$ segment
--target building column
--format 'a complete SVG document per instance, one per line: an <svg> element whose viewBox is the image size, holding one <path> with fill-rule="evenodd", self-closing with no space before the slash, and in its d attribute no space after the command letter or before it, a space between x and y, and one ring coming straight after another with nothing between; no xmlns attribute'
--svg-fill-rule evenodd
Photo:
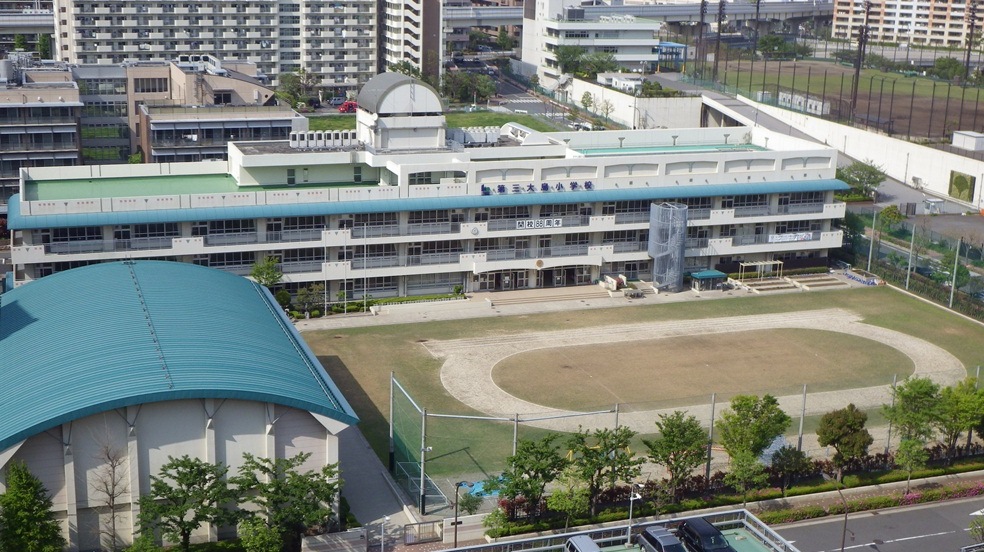
<svg viewBox="0 0 984 552"><path fill-rule="evenodd" d="M276 458L275 441L275 424L277 420L274 403L266 403L266 424L265 433L266 437L265 442L265 457L272 460Z"/></svg>
<svg viewBox="0 0 984 552"><path fill-rule="evenodd" d="M79 547L78 518L77 496L75 472L71 438L72 434L72 424L70 422L62 425L61 429L63 445L63 455L66 496L66 524L67 546L66 550L73 552L78 551Z"/></svg>
<svg viewBox="0 0 984 552"><path fill-rule="evenodd" d="M217 464L215 441L214 414L216 410L214 399L203 399L203 406L206 418L205 424L204 449L205 461L213 464ZM218 526L213 523L206 523L208 534L208 542L216 542L218 539Z"/></svg>
<svg viewBox="0 0 984 552"><path fill-rule="evenodd" d="M127 427L127 465L129 492L130 520L131 531L130 542L134 542L138 536L140 507L139 500L141 496L139 462L139 452L136 421L140 409L139 405L125 408L125 416Z"/></svg>

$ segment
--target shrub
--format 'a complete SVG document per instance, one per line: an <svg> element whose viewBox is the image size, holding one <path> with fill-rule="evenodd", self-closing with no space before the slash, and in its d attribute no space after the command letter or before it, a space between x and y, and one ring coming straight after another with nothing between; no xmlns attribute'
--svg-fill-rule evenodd
<svg viewBox="0 0 984 552"><path fill-rule="evenodd" d="M312 318L316 318L321 316L321 311L317 310L313 310L309 313Z"/></svg>

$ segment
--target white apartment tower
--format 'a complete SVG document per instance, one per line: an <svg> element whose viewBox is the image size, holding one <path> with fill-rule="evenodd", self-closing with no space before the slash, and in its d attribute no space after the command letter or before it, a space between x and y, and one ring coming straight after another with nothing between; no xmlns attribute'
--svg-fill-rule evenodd
<svg viewBox="0 0 984 552"><path fill-rule="evenodd" d="M317 76L317 84L341 92L356 91L377 72L376 33L376 3L372 0L335 0L328 2L313 0L268 1L240 0L229 2L185 0L160 3L140 0L55 0L55 58L70 63L118 64L125 60L142 61L173 60L180 54L206 53L230 61L240 60L254 62L261 73L274 80L279 73L303 70Z"/></svg>
<svg viewBox="0 0 984 552"><path fill-rule="evenodd" d="M933 0L883 0L872 3L868 17L869 41L960 48L966 47L967 34L970 27L967 12L968 3L961 1ZM865 24L865 3L858 0L836 0L833 24L833 37L856 40L859 28ZM979 9L975 33L979 38L984 10Z"/></svg>
<svg viewBox="0 0 984 552"><path fill-rule="evenodd" d="M381 14L379 46L380 58L380 72L385 72L392 66L402 61L406 61L420 70L423 75L438 76L441 70L444 34L442 24L443 0L386 0Z"/></svg>

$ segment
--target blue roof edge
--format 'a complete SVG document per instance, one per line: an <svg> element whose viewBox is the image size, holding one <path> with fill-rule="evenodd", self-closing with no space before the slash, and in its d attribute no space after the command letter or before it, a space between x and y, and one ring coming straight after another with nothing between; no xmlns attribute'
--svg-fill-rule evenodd
<svg viewBox="0 0 984 552"><path fill-rule="evenodd" d="M11 195L8 205L8 227L14 230L39 229L53 227L96 226L156 222L186 222L202 220L228 220L250 218L392 212L411 210L430 210L460 208L529 206L545 203L575 203L601 201L671 199L685 197L711 197L721 195L734 195L809 191L846 190L851 187L837 179L814 180L789 180L772 182L661 186L618 189L525 193L511 193L430 198L409 198L331 202L180 209L43 215L23 215L20 210L20 194Z"/></svg>

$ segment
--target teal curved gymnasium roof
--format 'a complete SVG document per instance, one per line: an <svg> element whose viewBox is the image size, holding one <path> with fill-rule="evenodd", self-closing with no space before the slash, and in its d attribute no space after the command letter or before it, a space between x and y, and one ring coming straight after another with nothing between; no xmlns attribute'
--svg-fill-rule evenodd
<svg viewBox="0 0 984 552"><path fill-rule="evenodd" d="M0 295L0 434L0 452L30 436L69 421L111 409L157 401L200 398L237 399L269 402L314 412L352 425L358 418L265 287L244 278L213 269L185 263L154 261L124 261L104 263L57 273Z"/></svg>

